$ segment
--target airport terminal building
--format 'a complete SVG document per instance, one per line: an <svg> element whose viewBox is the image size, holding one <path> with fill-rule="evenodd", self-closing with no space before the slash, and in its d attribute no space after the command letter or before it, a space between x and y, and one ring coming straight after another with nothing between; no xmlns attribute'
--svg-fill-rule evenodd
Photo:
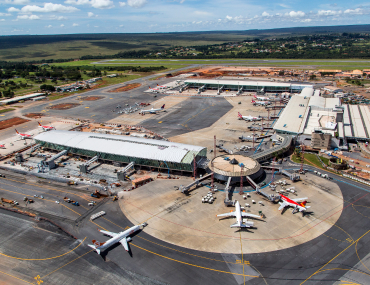
<svg viewBox="0 0 370 285"><path fill-rule="evenodd" d="M97 156L102 160L113 162L128 163L133 162L137 165L162 169L168 169L189 172L193 171L194 158L198 161L207 156L207 148L196 146L166 141L116 135L101 134L86 132L62 131L53 130L41 133L34 138L37 143L46 148L61 151L66 150L70 153L77 155L88 157L93 157Z"/></svg>
<svg viewBox="0 0 370 285"><path fill-rule="evenodd" d="M306 87L312 88L313 84L293 83L286 82L266 81L255 81L247 80L242 78L239 80L226 80L204 79L197 79L185 80L184 83L188 88L201 88L204 90L218 90L222 87L222 90L239 91L251 92L255 92L259 91L263 89L265 93L266 92L270 92L283 93L281 92L297 93L301 92Z"/></svg>

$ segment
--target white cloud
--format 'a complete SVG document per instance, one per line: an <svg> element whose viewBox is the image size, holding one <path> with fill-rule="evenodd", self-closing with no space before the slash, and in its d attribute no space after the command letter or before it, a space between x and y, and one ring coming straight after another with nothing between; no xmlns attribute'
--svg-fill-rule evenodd
<svg viewBox="0 0 370 285"><path fill-rule="evenodd" d="M319 10L317 14L319 15L317 16L332 16L337 15L342 13L341 11L327 10Z"/></svg>
<svg viewBox="0 0 370 285"><path fill-rule="evenodd" d="M228 16L227 14L226 19L228 21L230 21L234 18L232 16Z"/></svg>
<svg viewBox="0 0 370 285"><path fill-rule="evenodd" d="M72 26L75 27L80 25L76 23L75 23L74 22Z"/></svg>
<svg viewBox="0 0 370 285"><path fill-rule="evenodd" d="M92 12L88 12L88 17L93 17L94 15L94 13Z"/></svg>
<svg viewBox="0 0 370 285"><path fill-rule="evenodd" d="M47 25L49 26L44 26L47 28L52 28L52 25Z"/></svg>
<svg viewBox="0 0 370 285"><path fill-rule="evenodd" d="M22 13L42 12L48 13L49 12L58 12L69 13L77 11L79 11L80 10L76 8L71 6L65 6L60 4L48 3L44 3L44 7L42 7L34 5L30 5L24 6L21 10Z"/></svg>
<svg viewBox="0 0 370 285"><path fill-rule="evenodd" d="M346 14L353 14L360 15L365 14L365 11L364 10L360 8L355 8L357 9L348 9L343 12Z"/></svg>
<svg viewBox="0 0 370 285"><path fill-rule="evenodd" d="M301 22L306 23L308 23L312 21L313 20L308 18L306 19L301 20Z"/></svg>
<svg viewBox="0 0 370 285"><path fill-rule="evenodd" d="M17 19L26 20L36 20L40 19L40 17L36 15L19 15L18 14Z"/></svg>
<svg viewBox="0 0 370 285"><path fill-rule="evenodd" d="M20 10L14 7L11 7L6 10L9 12L19 12Z"/></svg>
<svg viewBox="0 0 370 285"><path fill-rule="evenodd" d="M91 4L92 7L100 9L109 9L114 7L114 5L113 1L109 0L91 0L90 4Z"/></svg>
<svg viewBox="0 0 370 285"><path fill-rule="evenodd" d="M31 1L27 0L12 0L14 1L10 0L5 0L5 3L9 4L18 5L24 5L29 3Z"/></svg>
<svg viewBox="0 0 370 285"><path fill-rule="evenodd" d="M0 19L0 21L5 21L5 19Z"/></svg>
<svg viewBox="0 0 370 285"><path fill-rule="evenodd" d="M77 5L81 5L90 4L90 0L68 0L64 1L64 3L69 4Z"/></svg>
<svg viewBox="0 0 370 285"><path fill-rule="evenodd" d="M119 2L119 5L122 7L126 6L128 4L125 2Z"/></svg>
<svg viewBox="0 0 370 285"><path fill-rule="evenodd" d="M197 10L199 11L194 11L194 14L200 16L209 16L213 14L210 13L205 11L201 11Z"/></svg>
<svg viewBox="0 0 370 285"><path fill-rule="evenodd" d="M120 25L118 26L120 27L124 27L124 25L122 24Z"/></svg>
<svg viewBox="0 0 370 285"><path fill-rule="evenodd" d="M263 17L267 17L271 15L270 14L264 11L262 14Z"/></svg>
<svg viewBox="0 0 370 285"><path fill-rule="evenodd" d="M285 4L277 4L280 6L284 8L290 8L290 6Z"/></svg>
<svg viewBox="0 0 370 285"><path fill-rule="evenodd" d="M61 24L60 27L64 27L64 24Z"/></svg>
<svg viewBox="0 0 370 285"><path fill-rule="evenodd" d="M68 20L68 18L63 16L59 16L53 15L49 17L51 18L49 19L54 20L60 20L58 21L64 20Z"/></svg>
<svg viewBox="0 0 370 285"><path fill-rule="evenodd" d="M140 8L144 6L147 2L147 0L128 0L127 3L130 6L134 8Z"/></svg>
<svg viewBox="0 0 370 285"><path fill-rule="evenodd" d="M0 16L11 16L11 14L7 13L0 13Z"/></svg>
<svg viewBox="0 0 370 285"><path fill-rule="evenodd" d="M301 11L292 11L288 13L285 14L287 15L294 18L298 17L302 17L305 16L305 13Z"/></svg>

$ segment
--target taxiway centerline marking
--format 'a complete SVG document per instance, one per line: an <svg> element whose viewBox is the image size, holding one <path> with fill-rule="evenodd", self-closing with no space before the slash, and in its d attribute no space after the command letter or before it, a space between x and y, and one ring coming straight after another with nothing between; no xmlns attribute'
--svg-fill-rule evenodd
<svg viewBox="0 0 370 285"><path fill-rule="evenodd" d="M76 246L76 247L69 251L61 255L53 257L48 258L34 259L30 259L15 257L11 256L1 253L0 254L1 255L10 258L19 260L28 261L41 261L54 259L67 255L69 253L74 251L75 250L85 241L86 237Z"/></svg>

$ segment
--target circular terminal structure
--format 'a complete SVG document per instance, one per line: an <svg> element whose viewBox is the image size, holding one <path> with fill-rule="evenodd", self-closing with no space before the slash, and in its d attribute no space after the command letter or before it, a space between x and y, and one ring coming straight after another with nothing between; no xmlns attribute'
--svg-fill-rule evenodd
<svg viewBox="0 0 370 285"><path fill-rule="evenodd" d="M223 181L227 181L229 177L232 177L232 182L240 181L240 177L242 176L244 181L246 180L245 176L248 176L254 180L258 180L263 176L264 172L259 163L254 159L250 157L246 157L241 155L223 155L215 158L209 163L208 168L208 172L214 172L214 177L219 180Z"/></svg>

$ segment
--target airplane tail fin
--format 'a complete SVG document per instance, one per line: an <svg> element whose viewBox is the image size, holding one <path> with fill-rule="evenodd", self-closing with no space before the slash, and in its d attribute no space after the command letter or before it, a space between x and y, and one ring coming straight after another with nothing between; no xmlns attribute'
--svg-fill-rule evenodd
<svg viewBox="0 0 370 285"><path fill-rule="evenodd" d="M254 98L257 98L256 94L255 96L254 94Z"/></svg>
<svg viewBox="0 0 370 285"><path fill-rule="evenodd" d="M16 133L19 134L19 133L15 128Z"/></svg>
<svg viewBox="0 0 370 285"><path fill-rule="evenodd" d="M238 112L238 117L241 118L242 118L242 116L240 112Z"/></svg>
<svg viewBox="0 0 370 285"><path fill-rule="evenodd" d="M163 104L161 108L162 109L166 108L165 107L165 104Z"/></svg>
<svg viewBox="0 0 370 285"><path fill-rule="evenodd" d="M42 126L39 121L38 124L40 126Z"/></svg>
<svg viewBox="0 0 370 285"><path fill-rule="evenodd" d="M301 206L305 207L305 206L307 203L307 201L303 201L301 204Z"/></svg>
<svg viewBox="0 0 370 285"><path fill-rule="evenodd" d="M89 247L93 249L94 249L99 255L101 251L99 250L101 249L96 248L96 246L88 244Z"/></svg>
<svg viewBox="0 0 370 285"><path fill-rule="evenodd" d="M250 102L255 103L255 101L253 100Z"/></svg>
<svg viewBox="0 0 370 285"><path fill-rule="evenodd" d="M253 227L254 223L252 222L247 221L243 223L240 223L242 224L236 223L229 226L232 228L238 227L241 228L246 228Z"/></svg>

